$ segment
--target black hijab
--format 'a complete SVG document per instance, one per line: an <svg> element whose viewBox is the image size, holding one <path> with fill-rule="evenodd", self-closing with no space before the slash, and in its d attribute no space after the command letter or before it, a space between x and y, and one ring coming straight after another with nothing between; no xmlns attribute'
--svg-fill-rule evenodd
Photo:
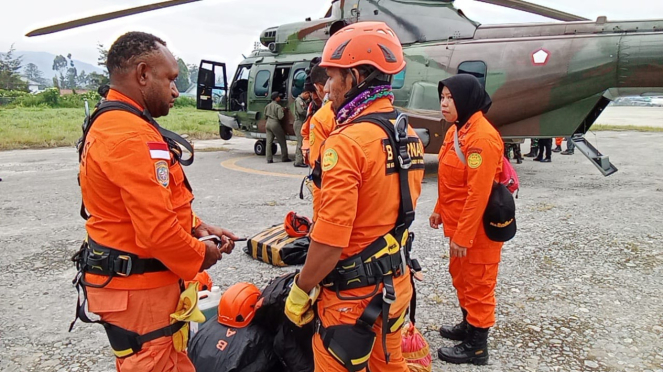
<svg viewBox="0 0 663 372"><path fill-rule="evenodd" d="M458 119L455 124L460 128L467 122L472 115L479 111L487 113L492 104L492 101L489 95L481 85L478 79L472 75L463 73L448 78L439 82L438 87L438 97L441 97L442 91L445 86L448 88L452 95L458 115Z"/></svg>

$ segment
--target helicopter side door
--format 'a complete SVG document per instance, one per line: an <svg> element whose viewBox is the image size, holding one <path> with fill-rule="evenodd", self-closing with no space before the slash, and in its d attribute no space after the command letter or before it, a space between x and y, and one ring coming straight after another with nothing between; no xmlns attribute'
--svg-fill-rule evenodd
<svg viewBox="0 0 663 372"><path fill-rule="evenodd" d="M225 63L220 63L206 60L202 60L200 64L197 85L197 108L202 110L223 111L228 111L228 89Z"/></svg>
<svg viewBox="0 0 663 372"><path fill-rule="evenodd" d="M296 135L294 131L295 109L295 99L303 92L306 75L305 69L309 66L309 62L305 61L294 63L290 69L290 75L288 79L288 98L287 107L289 108L288 121L286 128L286 133L289 135Z"/></svg>

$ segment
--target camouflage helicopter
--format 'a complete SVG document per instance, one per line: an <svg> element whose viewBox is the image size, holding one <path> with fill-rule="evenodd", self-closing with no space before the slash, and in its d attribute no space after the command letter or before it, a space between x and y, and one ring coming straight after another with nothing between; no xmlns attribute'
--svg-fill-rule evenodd
<svg viewBox="0 0 663 372"><path fill-rule="evenodd" d="M220 137L229 140L236 129L257 140L253 149L258 156L265 153L265 122L262 112L272 92L281 92L284 106L291 106L303 87L309 61L320 54L328 37L345 26L362 21L384 21L395 31L402 43L407 67L392 79L396 107L407 114L429 153L438 153L448 126L440 115L437 82L456 73L471 73L480 80L493 99L493 105L487 116L498 129L505 141L519 142L528 137L572 137L576 145L606 177L618 170L608 159L583 137L607 105L619 96L663 92L663 20L629 21L609 21L604 17L592 20L520 0L476 0L536 14L563 22L493 25L481 25L469 18L449 0L334 0L323 18L268 28L260 34L260 43L264 48L257 48L239 64L229 85L224 63L204 60L200 63L197 97L198 109L219 111ZM146 11L201 0L173 0L165 2L87 18L34 31L27 36L53 32ZM294 140L293 114L289 112L283 123L289 138Z"/></svg>

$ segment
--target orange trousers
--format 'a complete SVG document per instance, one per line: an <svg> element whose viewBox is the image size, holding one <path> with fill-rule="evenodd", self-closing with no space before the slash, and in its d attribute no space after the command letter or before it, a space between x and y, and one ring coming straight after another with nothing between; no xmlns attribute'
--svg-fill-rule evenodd
<svg viewBox="0 0 663 372"><path fill-rule="evenodd" d="M555 142L556 146L561 146L563 141L563 138L555 138Z"/></svg>
<svg viewBox="0 0 663 372"><path fill-rule="evenodd" d="M495 308L496 306L495 291L498 269L498 263L490 264L485 264L471 263L470 258L467 256L462 258L456 257L450 258L449 269L452 279L453 284L457 292L460 306L467 311L467 322L475 327L482 328L492 327L495 323Z"/></svg>
<svg viewBox="0 0 663 372"><path fill-rule="evenodd" d="M339 300L334 291L323 290L317 303L318 316L325 327L344 324L354 325L372 298L357 300ZM372 329L376 334L375 343L368 364L368 369L372 372L390 371L399 372L410 372L402 353L402 338L400 330L392 333L388 333L386 339L387 352L391 355L387 365L382 342L382 317L380 316ZM324 347L320 335L316 333L313 340L313 349L315 372L347 372L347 369L334 359ZM404 279L396 280L395 285L397 300L391 305L389 318L393 319L403 315L408 307L412 292L412 287L409 281L409 276ZM358 294L346 291L341 293L346 296Z"/></svg>
<svg viewBox="0 0 663 372"><path fill-rule="evenodd" d="M152 289L132 290L121 290L101 288L88 288L88 297L89 311L99 315L102 320L140 334L144 334L171 324L169 315L175 311L181 293L179 284L175 283L167 286ZM178 372L195 372L195 368L185 352L179 352L174 349L172 337L162 337L145 343L141 351L129 357L116 359L116 368L118 372L144 372L148 371L161 372L169 371Z"/></svg>

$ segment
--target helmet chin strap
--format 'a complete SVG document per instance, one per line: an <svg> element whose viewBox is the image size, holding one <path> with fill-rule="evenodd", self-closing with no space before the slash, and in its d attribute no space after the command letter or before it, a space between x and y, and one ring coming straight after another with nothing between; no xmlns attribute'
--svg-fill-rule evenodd
<svg viewBox="0 0 663 372"><path fill-rule="evenodd" d="M344 96L346 100L350 100L357 96L360 93L367 88L368 84L374 80L378 75L382 74L382 72L376 69L367 76L361 83L357 83L357 79L353 73L352 69L348 69L352 78L353 82L353 86Z"/></svg>
<svg viewBox="0 0 663 372"><path fill-rule="evenodd" d="M348 69L353 81L353 85L351 89L344 94L345 101L338 107L343 107L354 99L358 95L363 91L369 87L369 83L371 83L378 75L382 74L379 70L375 70L368 75L361 83L357 83L357 79L351 68Z"/></svg>

